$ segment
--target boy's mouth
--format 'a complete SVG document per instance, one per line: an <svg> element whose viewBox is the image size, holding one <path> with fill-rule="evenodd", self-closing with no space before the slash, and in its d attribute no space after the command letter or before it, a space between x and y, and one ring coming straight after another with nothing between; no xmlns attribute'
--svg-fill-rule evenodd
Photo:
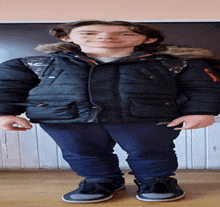
<svg viewBox="0 0 220 207"><path fill-rule="evenodd" d="M121 43L117 41L107 40L103 40L105 41L93 41L95 42L108 43Z"/></svg>

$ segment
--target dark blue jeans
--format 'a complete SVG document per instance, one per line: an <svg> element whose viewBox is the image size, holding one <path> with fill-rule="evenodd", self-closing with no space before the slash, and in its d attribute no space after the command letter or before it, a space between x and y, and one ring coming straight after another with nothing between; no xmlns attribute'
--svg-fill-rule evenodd
<svg viewBox="0 0 220 207"><path fill-rule="evenodd" d="M132 170L131 174L135 175L136 178L141 180L148 178L173 175L178 166L176 154L174 150L174 145L173 140L178 136L180 131L176 131L165 126L160 126L153 124L110 124L108 125L96 124L41 124L41 126L54 140L61 149L62 151L63 157L69 164L73 171L75 171L78 175L89 178L110 177L115 177L123 175L119 167L118 158L113 149L117 142L128 154L127 162Z"/></svg>

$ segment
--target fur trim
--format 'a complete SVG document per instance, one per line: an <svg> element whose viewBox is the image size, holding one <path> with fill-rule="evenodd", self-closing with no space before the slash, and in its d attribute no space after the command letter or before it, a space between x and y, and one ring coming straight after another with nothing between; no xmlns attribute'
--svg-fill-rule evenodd
<svg viewBox="0 0 220 207"><path fill-rule="evenodd" d="M43 51L45 53L49 53L66 52L70 52L74 50L76 50L80 51L80 46L79 48L76 44L64 42L60 42L56 43L48 44L39 45L34 49L38 51Z"/></svg>
<svg viewBox="0 0 220 207"><path fill-rule="evenodd" d="M197 58L213 60L214 61L220 62L220 58L219 56L215 56L213 52L210 50L205 49L201 48L186 47L178 46L168 46L170 45L166 46L166 50L158 52L154 52L154 54L171 55L178 58L187 59ZM80 51L80 47L73 43L61 42L57 42L59 43L46 44L42 45L38 45L35 49L39 51L43 51L45 53L49 53L66 52L70 52L75 50Z"/></svg>
<svg viewBox="0 0 220 207"><path fill-rule="evenodd" d="M180 46L166 46L166 50L155 53L155 54L170 55L171 55L178 58L185 59L191 59L195 58L198 59L202 59L212 66L220 69L220 56L216 56L213 52L213 51L201 48L182 47Z"/></svg>
<svg viewBox="0 0 220 207"><path fill-rule="evenodd" d="M210 50L205 49L201 48L186 47L176 46L166 46L166 50L158 52L155 53L158 54L170 55L181 58L211 58L215 56L213 52Z"/></svg>

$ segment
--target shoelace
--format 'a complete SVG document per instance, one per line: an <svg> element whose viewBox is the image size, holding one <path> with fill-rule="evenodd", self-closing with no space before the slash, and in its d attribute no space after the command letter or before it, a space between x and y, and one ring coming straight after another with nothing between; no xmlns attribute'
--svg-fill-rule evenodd
<svg viewBox="0 0 220 207"><path fill-rule="evenodd" d="M90 182L92 183L85 181L87 180L84 180L80 183L78 191L81 193L83 193L88 194L86 193L93 194L98 193L111 192L111 188L114 192L113 188L114 188L113 184L109 183L94 183Z"/></svg>
<svg viewBox="0 0 220 207"><path fill-rule="evenodd" d="M142 182L138 182L139 187L140 187L139 191L142 192L146 192L144 193L148 192L161 193L166 193L170 192L170 184L169 186L167 182L167 181L171 178L156 178L152 179L146 180Z"/></svg>

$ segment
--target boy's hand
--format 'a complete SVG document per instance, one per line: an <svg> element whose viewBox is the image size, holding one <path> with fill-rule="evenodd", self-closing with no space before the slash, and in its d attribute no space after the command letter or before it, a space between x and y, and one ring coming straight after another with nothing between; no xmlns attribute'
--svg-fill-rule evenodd
<svg viewBox="0 0 220 207"><path fill-rule="evenodd" d="M11 115L7 115L9 116L0 116L0 129L6 130L17 131L24 131L28 130L32 128L32 126L26 119ZM20 127L14 126L12 125L16 124L20 125Z"/></svg>
<svg viewBox="0 0 220 207"><path fill-rule="evenodd" d="M195 129L206 127L212 125L215 121L214 115L186 115L188 116L183 116L178 118L174 120L166 126L171 127L173 127L178 125L184 122L185 124L185 126L180 128L175 128L175 130Z"/></svg>

